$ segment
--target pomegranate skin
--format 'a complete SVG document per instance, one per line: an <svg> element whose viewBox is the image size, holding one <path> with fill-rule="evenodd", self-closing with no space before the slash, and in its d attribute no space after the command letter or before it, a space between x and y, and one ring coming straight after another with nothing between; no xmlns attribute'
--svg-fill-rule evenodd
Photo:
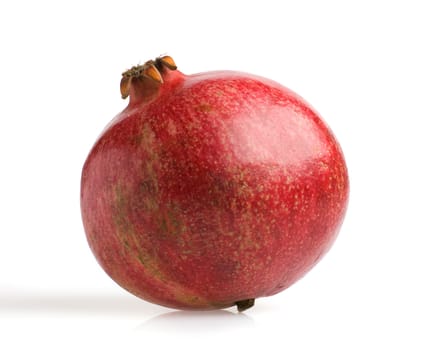
<svg viewBox="0 0 431 350"><path fill-rule="evenodd" d="M347 207L349 188L347 169L341 149L332 132L312 107L292 91L270 80L240 72L223 71L186 75L176 70L163 69L163 84L143 79L131 85L129 105L105 129L91 150L83 167L81 185L81 207L84 226L90 247L99 263L111 278L128 291L148 301L176 309L214 309L230 307L241 301L272 295L289 287L311 269L331 247L341 226Z"/></svg>

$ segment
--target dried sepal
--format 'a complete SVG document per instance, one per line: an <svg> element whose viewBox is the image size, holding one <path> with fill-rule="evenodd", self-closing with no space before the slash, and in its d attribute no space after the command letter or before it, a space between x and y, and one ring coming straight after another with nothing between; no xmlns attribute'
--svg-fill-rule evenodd
<svg viewBox="0 0 431 350"><path fill-rule="evenodd" d="M171 70L176 70L177 68L177 67L172 57L168 56L163 56L156 59L160 61L162 65L170 69Z"/></svg>
<svg viewBox="0 0 431 350"><path fill-rule="evenodd" d="M142 76L147 77L159 83L163 83L163 79L161 74L152 61L148 61L144 66L144 68L142 72Z"/></svg>
<svg viewBox="0 0 431 350"><path fill-rule="evenodd" d="M125 99L129 96L132 78L131 76L123 76L120 83L120 90L122 98Z"/></svg>

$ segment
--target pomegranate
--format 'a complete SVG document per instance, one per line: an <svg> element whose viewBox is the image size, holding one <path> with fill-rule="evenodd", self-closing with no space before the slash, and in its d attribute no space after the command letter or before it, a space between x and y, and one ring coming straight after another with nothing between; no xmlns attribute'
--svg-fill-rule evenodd
<svg viewBox="0 0 431 350"><path fill-rule="evenodd" d="M150 302L178 309L215 309L236 306L241 311L253 306L255 298L273 295L289 287L315 265L334 243L346 211L349 188L347 169L341 149L333 134L314 109L295 93L271 80L249 74L230 71L219 71L188 75L180 73L171 57L165 55L124 72L120 87L123 99L129 97L128 106L112 120L95 143L83 167L81 183L81 207L84 226L90 248L103 268L113 280L130 292Z"/></svg>

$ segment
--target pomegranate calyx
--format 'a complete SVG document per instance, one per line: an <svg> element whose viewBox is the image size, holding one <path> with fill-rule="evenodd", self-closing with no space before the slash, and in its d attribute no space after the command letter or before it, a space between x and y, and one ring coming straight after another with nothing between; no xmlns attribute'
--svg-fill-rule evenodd
<svg viewBox="0 0 431 350"><path fill-rule="evenodd" d="M149 79L159 84L163 84L163 78L162 74L164 69L166 68L170 70L176 70L177 67L173 59L169 56L161 56L154 60L150 60L146 62L142 65L137 65L122 73L122 78L120 84L120 89L121 95L123 99L127 98L130 94L131 85L134 80Z"/></svg>

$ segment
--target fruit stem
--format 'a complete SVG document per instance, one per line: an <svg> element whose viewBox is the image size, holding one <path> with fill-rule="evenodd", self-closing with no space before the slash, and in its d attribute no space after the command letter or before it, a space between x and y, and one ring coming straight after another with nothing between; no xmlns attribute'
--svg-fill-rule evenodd
<svg viewBox="0 0 431 350"><path fill-rule="evenodd" d="M237 301L235 304L237 307L238 312L242 312L254 306L255 300L256 299L244 299L246 300Z"/></svg>

